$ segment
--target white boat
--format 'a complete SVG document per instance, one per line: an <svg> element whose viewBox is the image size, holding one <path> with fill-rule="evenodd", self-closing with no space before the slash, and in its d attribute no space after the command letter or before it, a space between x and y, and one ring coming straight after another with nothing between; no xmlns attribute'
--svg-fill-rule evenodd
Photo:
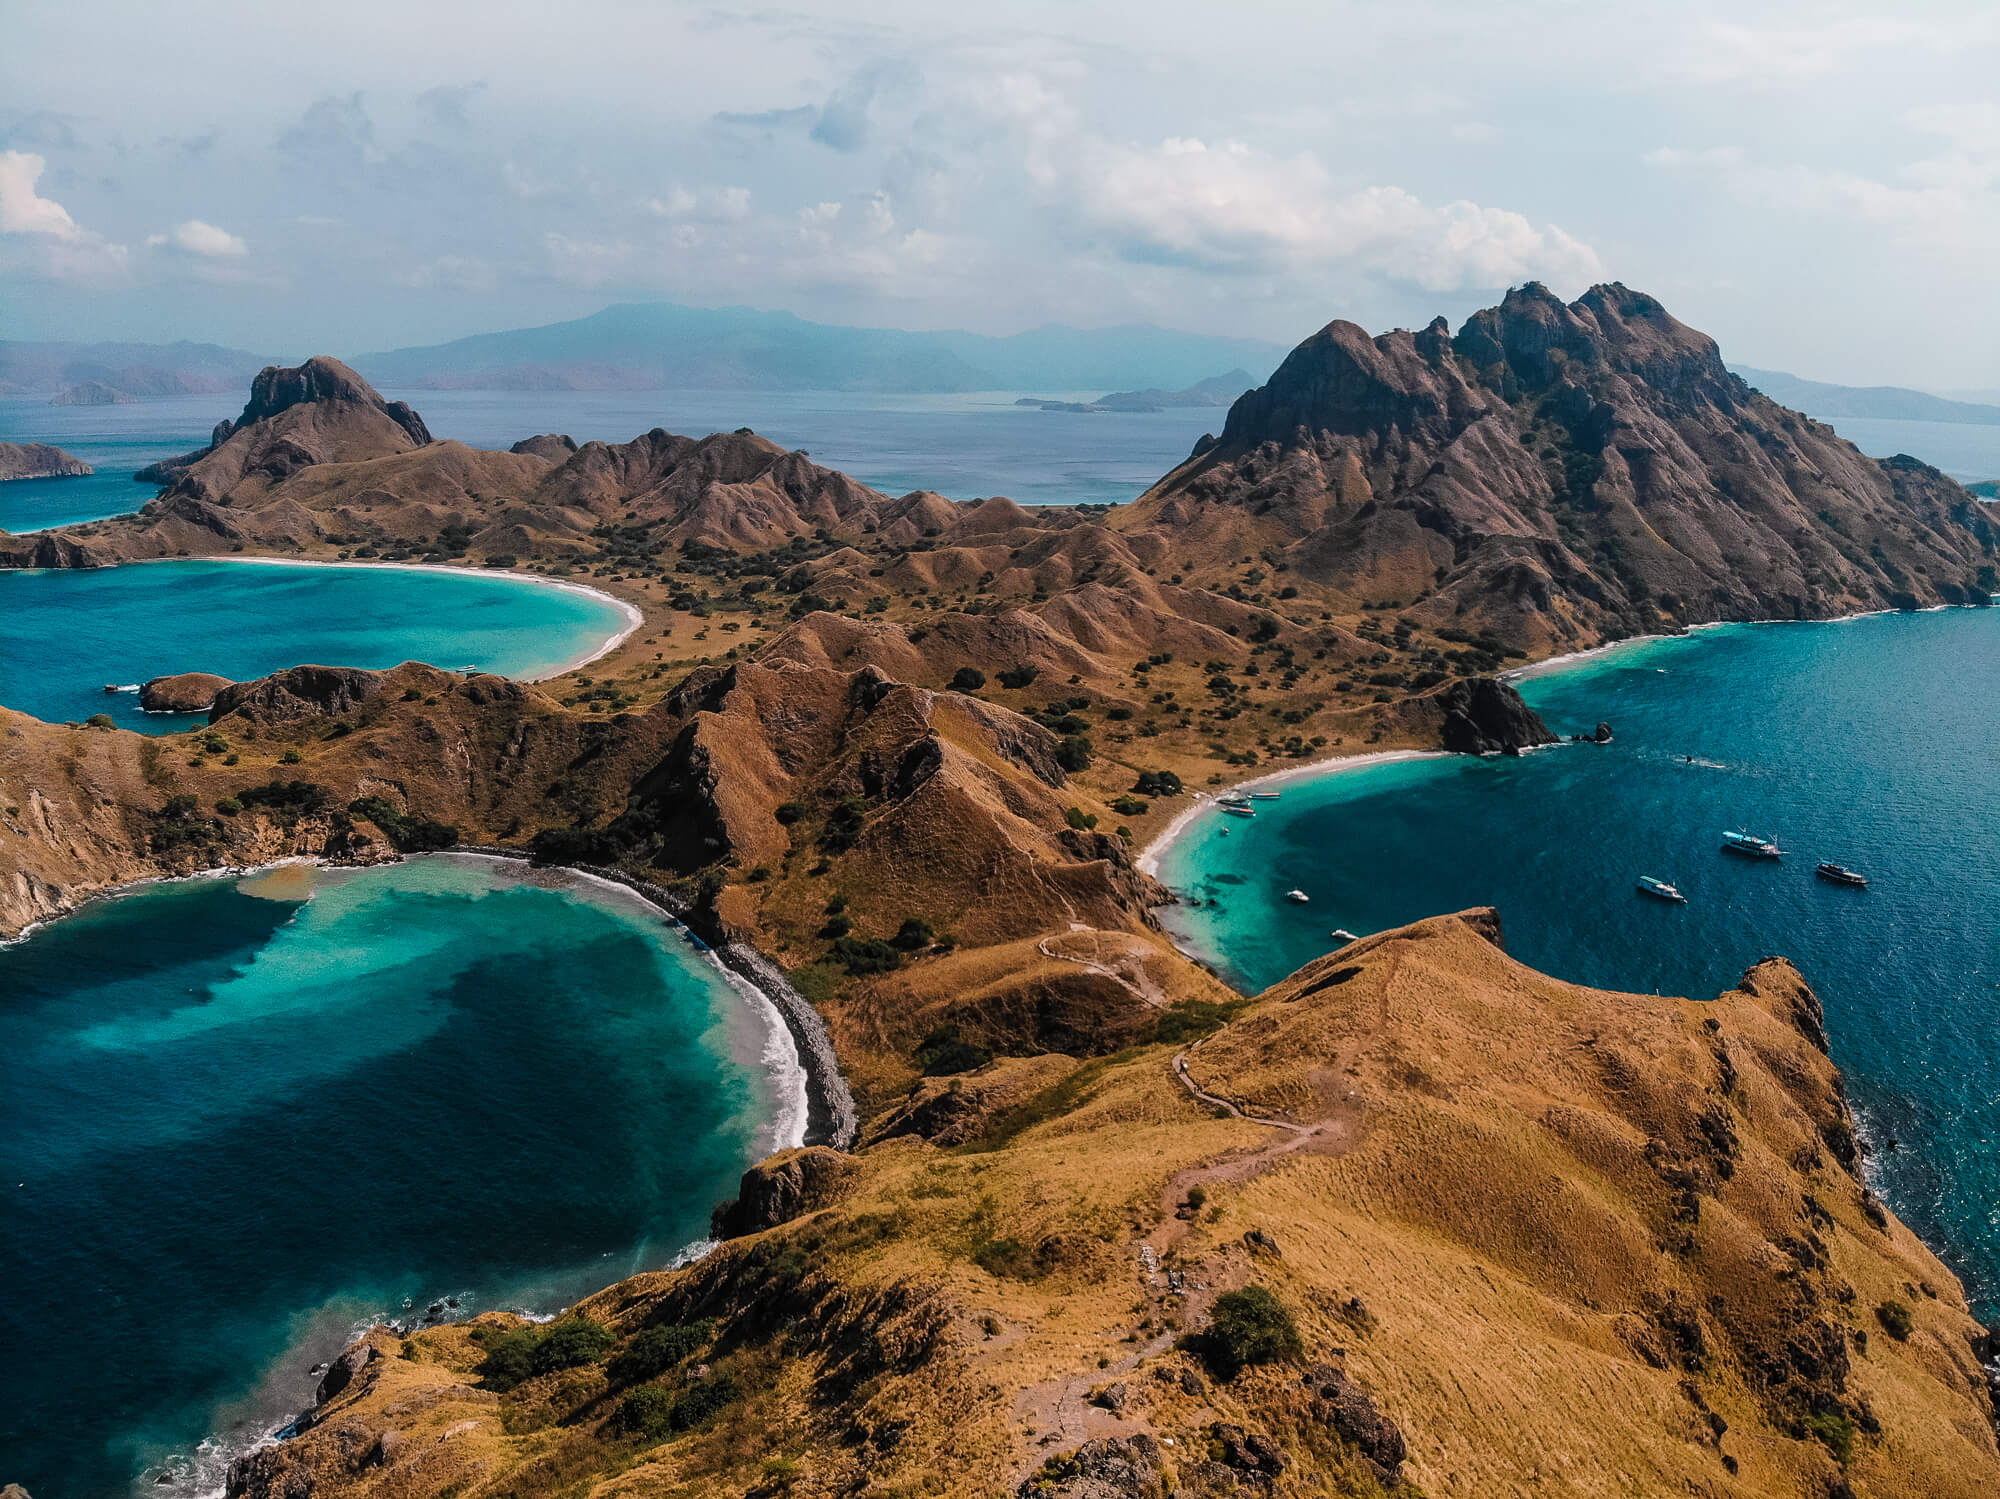
<svg viewBox="0 0 2000 1499"><path fill-rule="evenodd" d="M1335 928L1330 933L1331 938L1344 944L1360 940L1358 935L1344 928Z"/></svg>
<svg viewBox="0 0 2000 1499"><path fill-rule="evenodd" d="M1293 889L1286 892L1285 899L1293 903L1302 904L1308 903L1309 898L1302 890Z"/></svg>
<svg viewBox="0 0 2000 1499"><path fill-rule="evenodd" d="M1686 903L1686 898L1676 887L1669 883L1651 876L1641 876L1636 883L1640 892L1671 903Z"/></svg>

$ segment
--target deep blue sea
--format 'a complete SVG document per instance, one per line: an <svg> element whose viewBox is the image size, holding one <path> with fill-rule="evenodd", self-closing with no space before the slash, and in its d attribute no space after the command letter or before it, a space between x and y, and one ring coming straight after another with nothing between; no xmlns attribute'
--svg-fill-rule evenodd
<svg viewBox="0 0 2000 1499"><path fill-rule="evenodd" d="M1436 913L1495 904L1512 954L1564 979L1612 989L1713 997L1768 953L1794 958L1826 1003L1833 1049L1876 1151L1870 1168L1885 1198L1960 1273L1988 1319L2000 1314L2000 913L2000 608L1873 616L1834 623L1722 627L1675 640L1639 642L1522 680L1522 692L1560 733L1613 724L1611 745L1566 745L1516 758L1428 757L1285 782L1252 820L1204 812L1162 857L1161 878L1195 902L1162 913L1181 941L1245 991L1264 987L1335 946L1334 927L1364 934ZM1789 852L1777 863L1722 854L1719 833L1742 826L1776 840ZM1860 868L1874 883L1863 891L1815 879L1820 859ZM1676 883L1689 898L1680 908L1639 895L1634 882L1648 874ZM1282 898L1294 886L1311 898L1303 907Z"/></svg>
<svg viewBox="0 0 2000 1499"><path fill-rule="evenodd" d="M202 717L144 713L134 692L104 693L105 685L129 686L159 675L205 670L242 681L299 663L385 668L414 658L451 671L467 665L521 679L545 675L589 654L626 627L622 610L598 594L500 575L376 566L322 566L174 560L87 571L0 571L0 703L49 721L80 721L103 711L129 729L163 734L206 721Z"/></svg>
<svg viewBox="0 0 2000 1499"><path fill-rule="evenodd" d="M709 1209L803 1109L793 1062L770 1071L766 1017L658 915L626 892L494 860L440 855L365 873L288 867L256 876L159 885L95 904L0 951L0 1189L0 1468L40 1499L218 1492L225 1456L310 1403L311 1367L372 1318L422 1316L432 1302L455 1296L454 1315L508 1305L549 1312L626 1274L663 1265L705 1234Z"/></svg>

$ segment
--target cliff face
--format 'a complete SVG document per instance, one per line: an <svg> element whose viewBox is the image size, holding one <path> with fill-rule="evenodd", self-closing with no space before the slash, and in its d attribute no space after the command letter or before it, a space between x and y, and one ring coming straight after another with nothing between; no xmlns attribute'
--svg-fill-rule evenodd
<svg viewBox="0 0 2000 1499"><path fill-rule="evenodd" d="M1370 336L1351 323L1335 322L1297 347L1266 385L1236 402L1220 435L1135 504L1124 528L1168 527L1194 552L1276 547L1294 572L1349 598L1393 600L1426 623L1464 622L1536 651L1718 619L1823 617L1861 609L1978 602L1993 591L1999 533L1958 484L1915 460L1871 461L1827 428L1762 397L1725 369L1714 341L1672 319L1656 300L1613 283L1567 305L1532 283L1469 319L1454 337L1441 318L1423 331Z"/></svg>
<svg viewBox="0 0 2000 1499"><path fill-rule="evenodd" d="M1200 1044L1152 1042L1100 1063L1000 1061L954 1080L970 1102L947 1110L935 1080L861 1153L786 1153L746 1175L743 1197L717 1218L730 1239L695 1267L625 1280L575 1309L611 1329L611 1349L510 1386L485 1359L511 1318L400 1335L379 1329L353 1351L305 1435L239 1463L230 1490L241 1499L455 1492L533 1494L615 1483L618 1492L843 1493L880 1489L1051 1499L1180 1494L1523 1496L1679 1495L1973 1499L2000 1482L1992 1413L1956 1282L1859 1182L1840 1079L1818 1047L1817 1002L1796 970L1768 959L1712 1004L1599 992L1554 981L1506 957L1492 912L1468 912L1385 933L1321 959L1254 1000ZM1233 1365L1202 1340L1226 1294L1249 1285L1270 1293L1299 1340Z"/></svg>

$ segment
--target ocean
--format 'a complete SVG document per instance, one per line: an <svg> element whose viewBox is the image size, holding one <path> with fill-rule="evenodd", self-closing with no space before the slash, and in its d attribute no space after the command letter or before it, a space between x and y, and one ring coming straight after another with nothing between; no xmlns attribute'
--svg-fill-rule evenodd
<svg viewBox="0 0 2000 1499"><path fill-rule="evenodd" d="M242 681L300 663L385 668L413 658L449 670L469 665L515 678L543 676L591 653L626 628L627 616L613 600L593 592L482 572L449 572L379 565L337 566L174 560L91 570L0 571L0 703L48 721L80 721L107 712L120 726L151 733L174 732L206 721L205 716L143 713L134 692L105 693L105 685L131 686L158 675L204 670Z"/></svg>
<svg viewBox="0 0 2000 1499"><path fill-rule="evenodd" d="M1134 498L1186 457L1200 435L1219 431L1227 412L1217 407L1143 413L1058 413L1014 406L1015 392L936 396L733 391L575 392L389 390L384 395L410 401L436 436L497 449L539 432L565 432L577 440L625 441L657 426L696 436L745 426L890 494L930 488L958 500L1004 495L1024 504L1118 503ZM95 477L0 483L0 530L27 531L136 510L154 491L129 479L137 467L202 446L216 422L241 411L239 397L201 396L119 406L56 408L35 400L0 400L0 440L53 442L99 467ZM1965 481L2000 477L2000 428L1940 423L1842 420L1837 428L1875 457L1909 451ZM1041 392L1050 399L1088 400L1104 392Z"/></svg>
<svg viewBox="0 0 2000 1499"><path fill-rule="evenodd" d="M1285 782L1252 820L1203 813L1160 855L1159 877L1190 901L1161 913L1180 943L1251 993L1337 946L1332 928L1363 934L1472 905L1498 906L1509 952L1539 969L1593 987L1713 998L1767 953L1792 957L1826 1003L1832 1047L1875 1153L1869 1168L1884 1198L1964 1278L1983 1317L2000 1314L2000 906L2000 755L1994 747L1992 706L2000 686L2000 608L1871 616L1832 623L1725 626L1676 639L1639 642L1528 676L1518 685L1555 731L1568 735L1611 723L1612 744L1568 744L1515 758L1439 757L1406 760ZM1719 851L1722 830L1748 827L1788 850L1782 862L1751 861ZM1820 859L1860 868L1873 882L1863 891L1815 879ZM1672 881L1689 897L1679 908L1636 893L1642 874ZM1304 907L1283 899L1294 886L1311 897Z"/></svg>
<svg viewBox="0 0 2000 1499"><path fill-rule="evenodd" d="M219 1495L226 1458L311 1403L312 1368L370 1320L517 1307L548 1313L627 1274L667 1264L706 1233L709 1210L753 1159L795 1138L804 1107L788 1036L653 910L623 890L502 861L444 854L367 872L287 866L255 876L164 883L100 902L0 950L0 1053L9 1059L9 1086L0 1092L0 1283L0 1445L9 1478L38 1496Z"/></svg>

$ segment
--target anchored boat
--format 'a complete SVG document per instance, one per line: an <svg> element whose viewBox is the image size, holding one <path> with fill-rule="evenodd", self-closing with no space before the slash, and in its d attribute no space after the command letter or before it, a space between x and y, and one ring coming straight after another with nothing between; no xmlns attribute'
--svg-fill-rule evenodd
<svg viewBox="0 0 2000 1499"><path fill-rule="evenodd" d="M1869 883L1868 879L1859 872L1833 862L1821 862L1816 867L1815 873L1821 878L1833 883L1853 887L1866 888Z"/></svg>
<svg viewBox="0 0 2000 1499"><path fill-rule="evenodd" d="M1750 857L1765 858L1780 858L1783 851L1772 841L1745 831L1731 830L1722 833L1722 846L1724 850Z"/></svg>
<svg viewBox="0 0 2000 1499"><path fill-rule="evenodd" d="M1299 904L1309 903L1309 898L1302 890L1293 889L1286 892L1285 897L1288 901Z"/></svg>
<svg viewBox="0 0 2000 1499"><path fill-rule="evenodd" d="M1637 887L1641 892L1662 900L1674 903L1686 903L1686 898L1674 885L1651 876L1641 876L1637 882Z"/></svg>
<svg viewBox="0 0 2000 1499"><path fill-rule="evenodd" d="M1221 804L1220 810L1226 814L1246 818L1254 817L1256 812L1248 806L1243 804L1225 802Z"/></svg>

